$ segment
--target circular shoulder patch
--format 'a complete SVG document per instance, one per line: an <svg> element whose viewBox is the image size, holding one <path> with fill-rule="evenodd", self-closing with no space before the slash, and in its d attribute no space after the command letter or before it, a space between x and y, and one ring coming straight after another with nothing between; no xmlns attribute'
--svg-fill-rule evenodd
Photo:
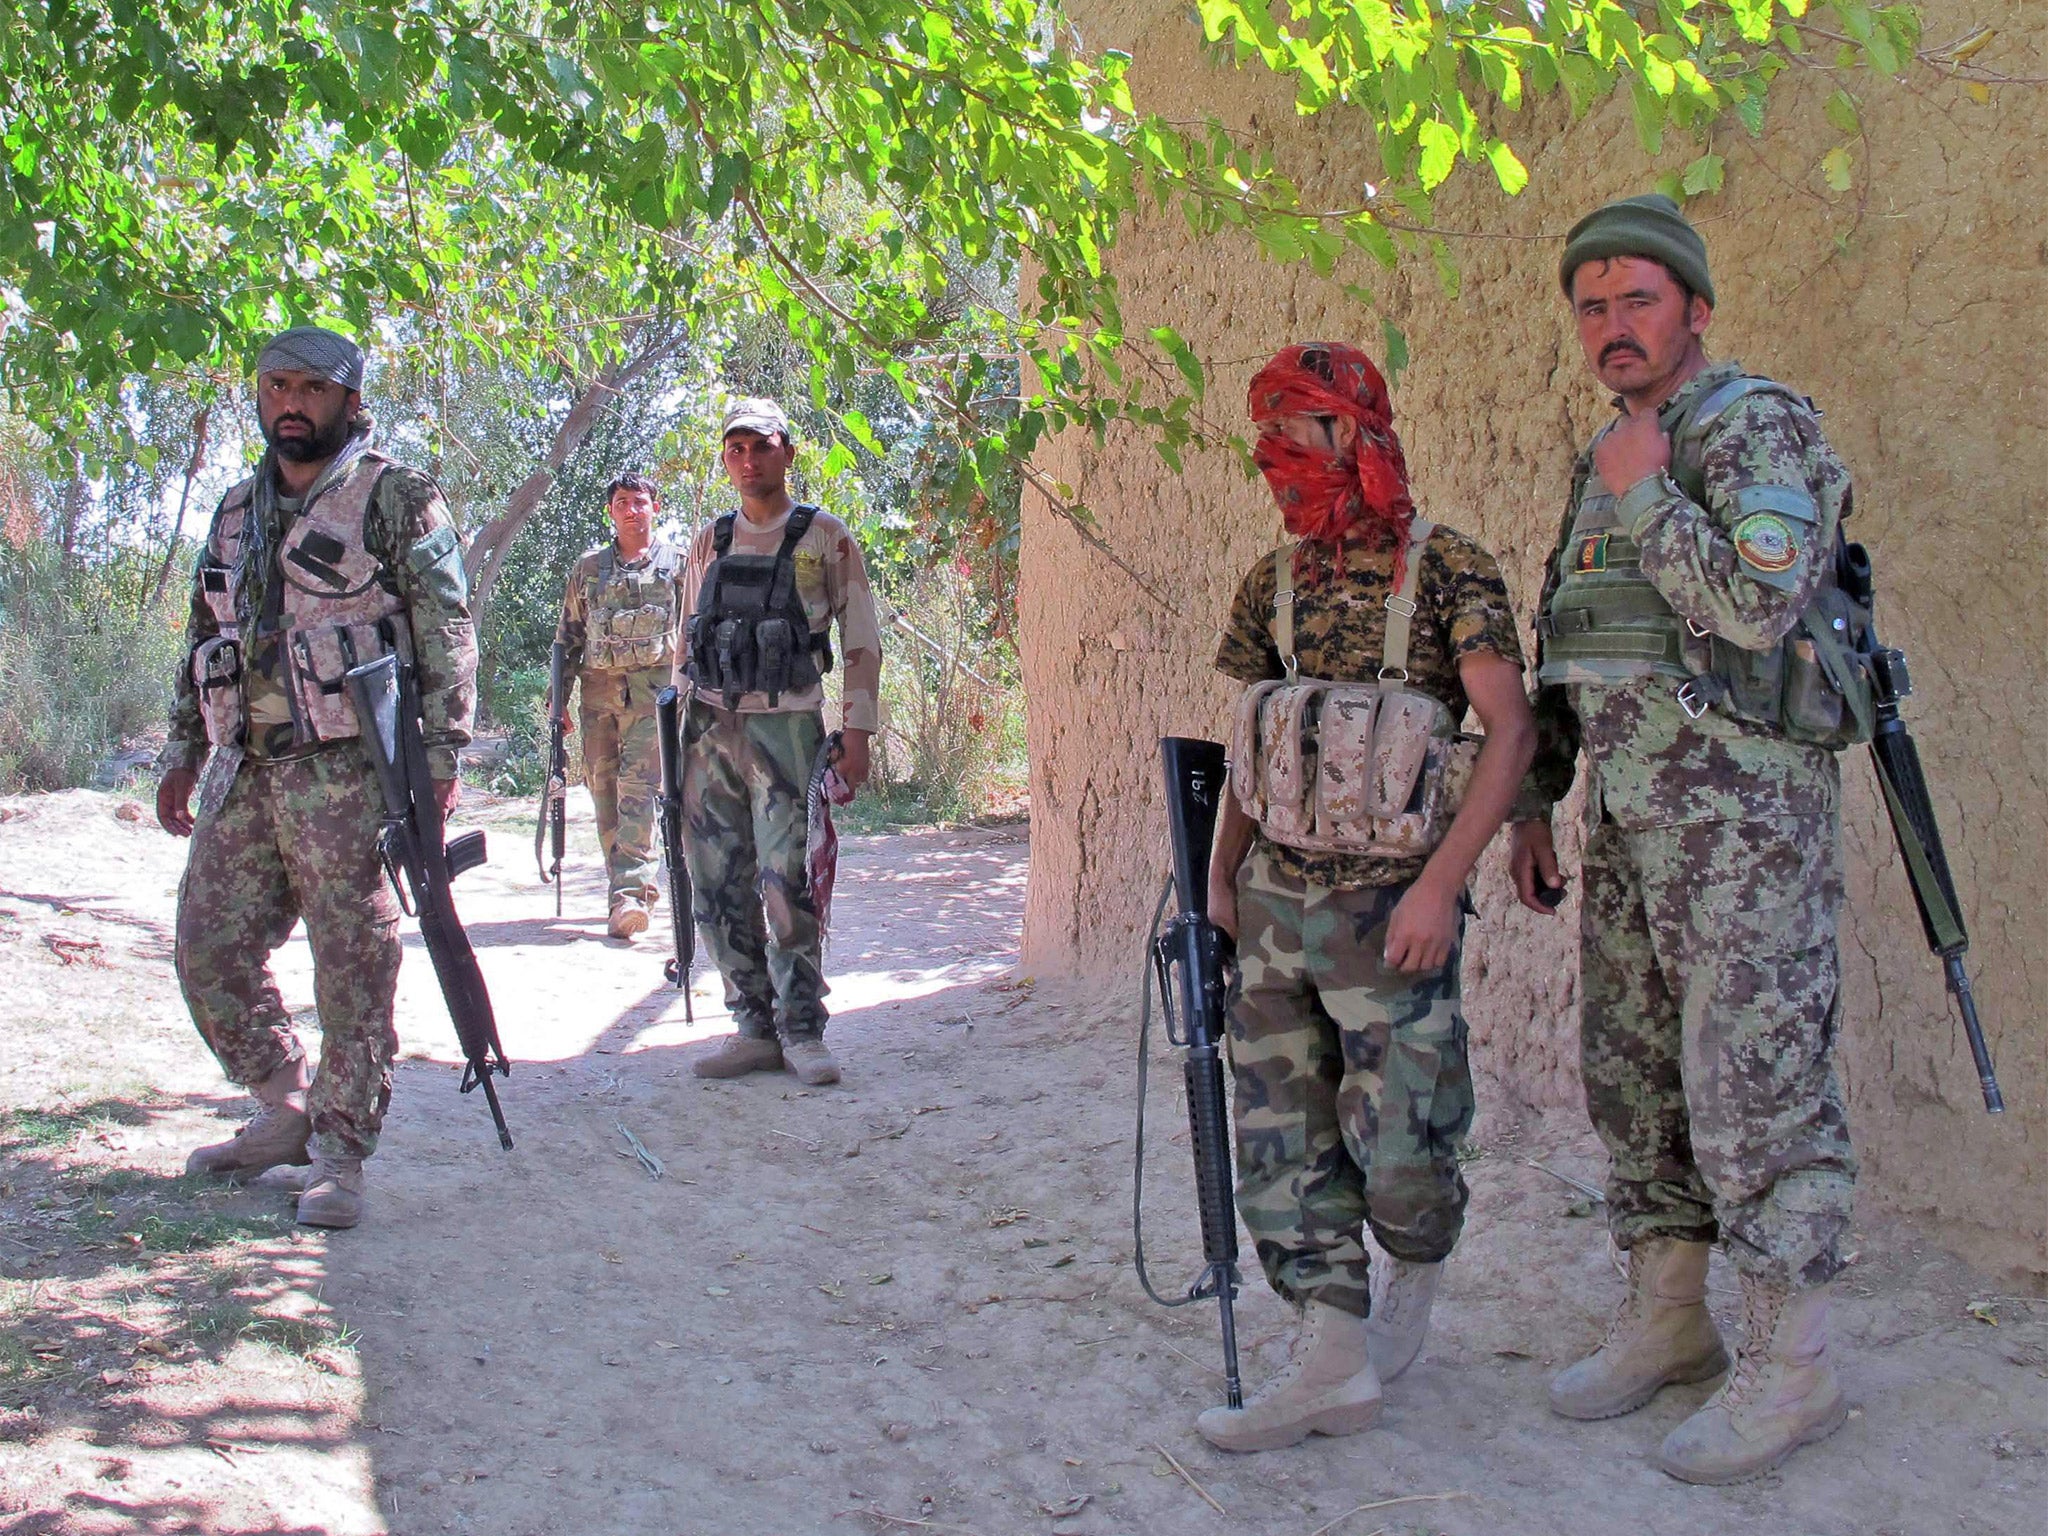
<svg viewBox="0 0 2048 1536"><path fill-rule="evenodd" d="M1744 562L1765 573L1776 574L1789 570L1799 562L1800 550L1791 530L1783 520L1771 513L1756 513L1745 519L1735 528L1733 536L1737 553Z"/></svg>

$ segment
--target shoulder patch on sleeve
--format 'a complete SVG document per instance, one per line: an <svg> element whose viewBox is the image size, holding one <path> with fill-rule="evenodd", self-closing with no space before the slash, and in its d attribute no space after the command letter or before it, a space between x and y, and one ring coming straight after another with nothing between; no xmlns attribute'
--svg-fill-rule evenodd
<svg viewBox="0 0 2048 1536"><path fill-rule="evenodd" d="M414 543L408 551L406 558L413 577L428 594L447 606L458 606L467 600L467 583L459 540L454 526L443 523Z"/></svg>
<svg viewBox="0 0 2048 1536"><path fill-rule="evenodd" d="M1767 585L1784 588L1794 584L1791 575L1803 559L1803 551L1795 529L1778 515L1771 512L1757 512L1743 519L1735 528L1733 538L1736 553L1750 574Z"/></svg>

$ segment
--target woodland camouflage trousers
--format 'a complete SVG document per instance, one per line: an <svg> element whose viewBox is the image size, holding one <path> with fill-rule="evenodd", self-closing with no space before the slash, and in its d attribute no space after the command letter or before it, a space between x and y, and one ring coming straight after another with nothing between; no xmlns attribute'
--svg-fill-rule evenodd
<svg viewBox="0 0 2048 1536"><path fill-rule="evenodd" d="M696 922L724 979L726 1003L740 1035L758 1038L817 1038L826 1024L821 929L810 895L807 862L807 788L824 730L818 711L742 714L691 699L685 724L684 829Z"/></svg>
<svg viewBox="0 0 2048 1536"><path fill-rule="evenodd" d="M307 1101L315 1133L346 1151L366 1156L374 1151L391 1092L391 1064L397 1050L394 1003L401 952L397 905L376 851L382 804L366 753L352 740L292 762L244 762L218 812L198 819L179 893L174 964L194 1022L231 1081L250 1087L304 1054L267 961L303 916L314 963L314 992L323 1043Z"/></svg>
<svg viewBox="0 0 2048 1536"><path fill-rule="evenodd" d="M635 670L584 671L579 680L581 746L585 779L592 796L600 844L607 867L609 899L629 897L651 908L658 894L654 854L659 768L655 695L671 680L668 666Z"/></svg>
<svg viewBox="0 0 2048 1536"><path fill-rule="evenodd" d="M1611 1229L1622 1248L1652 1235L1704 1242L1723 1236L1742 1270L1797 1287L1823 1284L1841 1268L1840 1244L1850 1222L1855 1171L1841 1090L1831 1059L1841 1017L1836 923L1843 894L1837 819L1825 814L1626 830L1603 820L1584 851L1582 1072L1591 1118L1611 1157L1608 1202Z"/></svg>
<svg viewBox="0 0 2048 1536"><path fill-rule="evenodd" d="M1296 1305L1315 1299L1361 1317L1370 1309L1364 1228L1368 1224L1385 1252L1412 1262L1435 1262L1449 1254L1461 1230L1468 1194L1455 1153L1475 1114L1465 1022L1459 1010L1459 953L1436 973L1412 975L1390 968L1383 957L1387 920L1407 885L1341 891L1302 881L1275 868L1262 843L1256 843L1237 877L1240 983L1230 1014L1240 1211L1271 1285Z"/></svg>

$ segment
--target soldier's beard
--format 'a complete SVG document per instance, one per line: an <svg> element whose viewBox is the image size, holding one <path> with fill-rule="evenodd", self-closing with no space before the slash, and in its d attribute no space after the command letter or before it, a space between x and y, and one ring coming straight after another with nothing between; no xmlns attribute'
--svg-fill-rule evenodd
<svg viewBox="0 0 2048 1536"><path fill-rule="evenodd" d="M315 422L309 417L297 413L260 426L266 442L279 458L293 462L321 462L334 458L348 441L350 422L345 413L323 424ZM304 423L311 429L303 436L279 436L277 429L285 419Z"/></svg>

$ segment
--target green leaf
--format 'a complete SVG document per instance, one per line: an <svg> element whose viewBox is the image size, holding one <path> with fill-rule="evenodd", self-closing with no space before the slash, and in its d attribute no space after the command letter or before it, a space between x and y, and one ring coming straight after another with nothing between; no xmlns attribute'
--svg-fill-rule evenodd
<svg viewBox="0 0 2048 1536"><path fill-rule="evenodd" d="M1684 169L1681 179L1681 190L1689 197L1722 190L1725 176L1725 159L1709 152L1698 157Z"/></svg>
<svg viewBox="0 0 2048 1536"><path fill-rule="evenodd" d="M1445 181L1455 165L1459 144L1458 135L1448 124L1432 118L1422 123L1418 132L1419 158L1417 169L1418 180L1425 191L1432 190Z"/></svg>
<svg viewBox="0 0 2048 1536"><path fill-rule="evenodd" d="M1823 110L1827 121L1840 133L1846 136L1855 136L1861 132L1860 118L1855 100L1843 89L1839 88L1828 97Z"/></svg>
<svg viewBox="0 0 2048 1536"><path fill-rule="evenodd" d="M1846 146L1837 146L1824 156L1821 164L1828 187L1836 193L1847 192L1853 184L1852 162L1849 150Z"/></svg>
<svg viewBox="0 0 2048 1536"><path fill-rule="evenodd" d="M1390 320L1382 319L1386 378L1390 387L1396 386L1402 372L1409 366L1410 358L1408 343L1403 331Z"/></svg>
<svg viewBox="0 0 2048 1536"><path fill-rule="evenodd" d="M1502 190L1510 196L1518 195L1528 185L1529 173L1512 149L1503 141L1495 141L1488 146L1486 153Z"/></svg>

